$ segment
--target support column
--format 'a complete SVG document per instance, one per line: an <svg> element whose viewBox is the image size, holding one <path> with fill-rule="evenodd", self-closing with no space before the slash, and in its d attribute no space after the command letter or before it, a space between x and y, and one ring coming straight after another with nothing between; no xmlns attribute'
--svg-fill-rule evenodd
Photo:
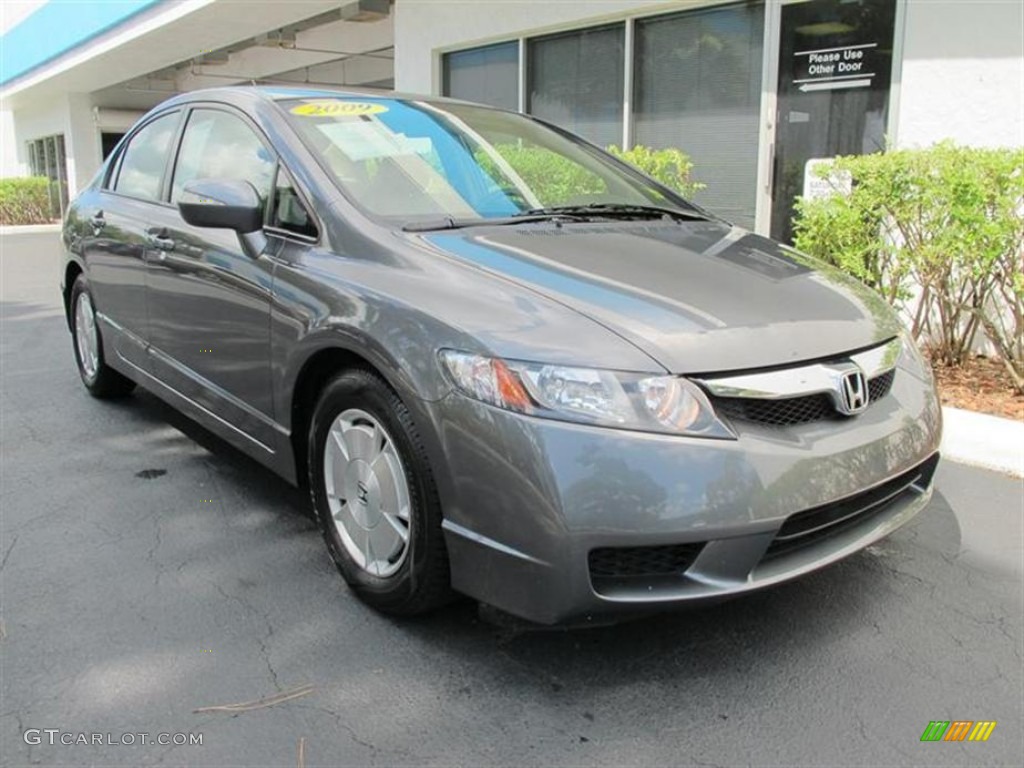
<svg viewBox="0 0 1024 768"><path fill-rule="evenodd" d="M73 197L86 186L102 162L102 154L100 133L95 121L91 95L86 93L72 93L67 96L65 142L69 198Z"/></svg>

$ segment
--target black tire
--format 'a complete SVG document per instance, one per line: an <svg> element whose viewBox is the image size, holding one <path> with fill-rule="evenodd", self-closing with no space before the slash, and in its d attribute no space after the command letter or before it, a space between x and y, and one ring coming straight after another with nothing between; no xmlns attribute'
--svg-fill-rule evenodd
<svg viewBox="0 0 1024 768"><path fill-rule="evenodd" d="M89 372L83 362L79 347L79 333L77 309L80 296L84 294L88 297L90 305L94 307L93 298L84 275L80 274L74 282L71 293L69 309L69 316L73 348L78 372L87 391L94 397L102 399L116 398L128 395L137 386L134 382L108 366L105 362L103 342L98 324L94 320L97 354L98 359L94 371Z"/></svg>
<svg viewBox="0 0 1024 768"><path fill-rule="evenodd" d="M426 613L448 602L452 598L448 560L441 527L442 516L438 495L424 447L408 409L389 385L374 372L364 369L351 369L341 373L327 384L320 396L310 425L308 443L308 475L310 492L319 526L333 561L349 586L363 602L385 614L408 616ZM375 418L388 433L403 466L410 502L408 549L401 566L390 576L380 577L362 568L346 550L333 519L328 502L324 466L325 445L331 428L338 416L350 409L360 409Z"/></svg>

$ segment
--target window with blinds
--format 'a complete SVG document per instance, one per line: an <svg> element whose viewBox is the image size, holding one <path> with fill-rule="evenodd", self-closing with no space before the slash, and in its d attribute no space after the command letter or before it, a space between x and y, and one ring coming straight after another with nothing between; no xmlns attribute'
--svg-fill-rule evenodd
<svg viewBox="0 0 1024 768"><path fill-rule="evenodd" d="M759 134L765 9L760 1L637 20L635 30L633 142L658 148L676 147L690 155L694 163L694 177L708 186L695 196L695 201L738 225L753 229L754 222Z"/></svg>
<svg viewBox="0 0 1024 768"><path fill-rule="evenodd" d="M528 112L574 132L602 147L622 143L624 79L624 24L577 31L529 40L528 45Z"/></svg>
<svg viewBox="0 0 1024 768"><path fill-rule="evenodd" d="M519 43L516 41L445 54L443 60L443 95L512 110L518 109Z"/></svg>

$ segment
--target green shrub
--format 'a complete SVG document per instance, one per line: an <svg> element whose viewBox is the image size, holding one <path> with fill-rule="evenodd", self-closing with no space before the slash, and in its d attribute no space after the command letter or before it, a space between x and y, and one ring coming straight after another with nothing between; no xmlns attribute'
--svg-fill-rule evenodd
<svg viewBox="0 0 1024 768"><path fill-rule="evenodd" d="M495 149L534 194L541 206L553 206L571 204L578 201L574 198L598 195L605 191L605 184L600 178L573 161L540 147L526 147L509 143L496 145ZM480 153L476 158L494 178L502 178L503 174L494 167L493 159ZM518 203L530 208L529 203L516 199ZM512 195L518 199L518 192Z"/></svg>
<svg viewBox="0 0 1024 768"><path fill-rule="evenodd" d="M878 290L890 303L898 306L915 297L912 334L933 349L933 359L952 366L964 363L980 327L999 351L1018 389L1024 391L1024 288L1022 257L1024 242L1024 149L970 149L945 142L926 149L839 158L832 169L852 176L852 192L822 199L797 201L796 248L834 264ZM817 171L825 179L834 171L825 166Z"/></svg>
<svg viewBox="0 0 1024 768"><path fill-rule="evenodd" d="M29 177L27 178L10 178L0 179L0 225L17 225L47 223L56 218L51 212L50 189L50 181L44 177Z"/></svg>
<svg viewBox="0 0 1024 768"><path fill-rule="evenodd" d="M608 147L607 151L635 167L647 175L684 197L692 197L695 192L704 189L706 185L692 179L693 163L689 156L680 150L675 148L655 149L641 145L636 145L627 151L613 145Z"/></svg>
<svg viewBox="0 0 1024 768"><path fill-rule="evenodd" d="M515 172L535 194L541 206L551 206L584 203L607 192L605 184L599 177L573 161L541 147L532 146L526 147L510 143L497 145L495 149ZM676 149L655 150L639 145L626 152L612 145L607 150L675 191L687 196L705 186L690 179L692 163L687 155ZM494 160L483 152L478 152L475 159L497 180L504 176L496 167ZM527 202L518 200L518 192L507 188L506 193L528 208Z"/></svg>

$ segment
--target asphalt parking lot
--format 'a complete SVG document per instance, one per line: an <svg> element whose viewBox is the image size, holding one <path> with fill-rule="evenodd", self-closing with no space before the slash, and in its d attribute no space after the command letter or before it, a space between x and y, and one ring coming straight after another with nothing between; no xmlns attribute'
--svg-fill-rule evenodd
<svg viewBox="0 0 1024 768"><path fill-rule="evenodd" d="M523 632L482 623L468 600L427 619L402 623L379 616L352 598L329 561L301 494L143 392L116 404L93 401L80 386L59 304L56 235L1 236L0 570L0 765L89 765L296 766L301 739L305 765L1018 765L1024 752L1022 646L1022 486L1020 480L947 462L940 468L934 502L914 523L880 544L808 579L716 607L585 631ZM33 728L75 734L202 733L203 745L65 745L27 744ZM921 743L920 736L930 720L992 720L998 723L987 743ZM238 712L194 712L198 708L252 701L311 684L312 693L272 706Z"/></svg>

